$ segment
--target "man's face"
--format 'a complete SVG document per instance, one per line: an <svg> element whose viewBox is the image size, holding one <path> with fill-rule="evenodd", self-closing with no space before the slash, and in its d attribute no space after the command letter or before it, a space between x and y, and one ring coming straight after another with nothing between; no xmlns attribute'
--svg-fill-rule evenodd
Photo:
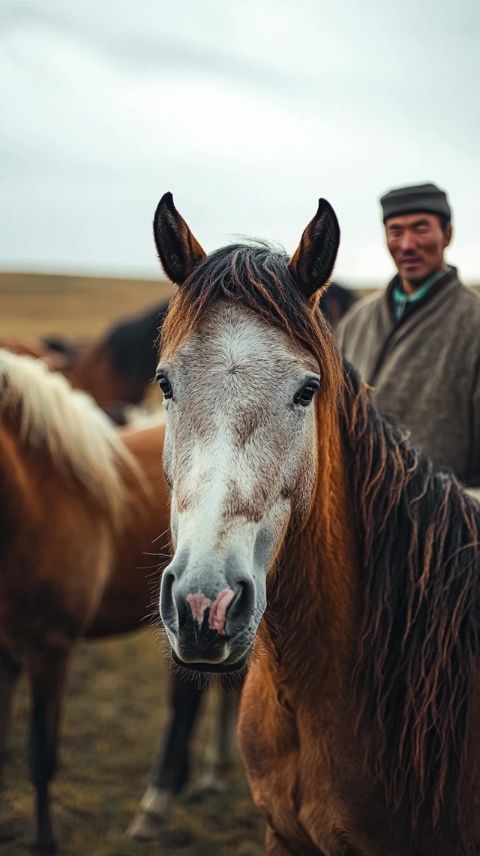
<svg viewBox="0 0 480 856"><path fill-rule="evenodd" d="M415 286L423 281L436 271L441 270L444 265L443 256L445 247L450 243L452 231L450 224L443 230L439 217L433 214L424 212L390 217L385 224L387 245L402 280Z"/></svg>

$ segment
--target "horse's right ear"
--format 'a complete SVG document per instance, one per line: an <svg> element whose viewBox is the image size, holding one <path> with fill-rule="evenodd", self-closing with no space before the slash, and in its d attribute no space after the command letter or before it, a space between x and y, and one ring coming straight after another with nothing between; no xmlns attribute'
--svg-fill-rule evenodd
<svg viewBox="0 0 480 856"><path fill-rule="evenodd" d="M307 299L328 283L336 258L340 240L340 230L336 214L328 201L321 197L316 214L304 230L298 247L289 263L289 268L300 290Z"/></svg>
<svg viewBox="0 0 480 856"><path fill-rule="evenodd" d="M168 278L173 282L180 285L188 278L200 261L206 257L206 253L195 238L184 220L174 206L172 193L168 192L162 196L155 212L153 225L154 237L158 254L163 268Z"/></svg>

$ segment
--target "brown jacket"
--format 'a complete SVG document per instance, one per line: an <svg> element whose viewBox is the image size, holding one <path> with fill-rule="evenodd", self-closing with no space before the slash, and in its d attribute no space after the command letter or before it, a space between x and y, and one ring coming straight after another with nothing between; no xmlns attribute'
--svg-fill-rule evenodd
<svg viewBox="0 0 480 856"><path fill-rule="evenodd" d="M411 313L399 322L393 318L388 297L392 284L379 296L368 297L355 305L337 327L337 337L343 356L359 370L364 379L374 387L374 401L383 415L390 417L410 430L413 438L437 463L449 465L465 484L480 485L480 297L460 282L454 268L450 268L442 279Z"/></svg>

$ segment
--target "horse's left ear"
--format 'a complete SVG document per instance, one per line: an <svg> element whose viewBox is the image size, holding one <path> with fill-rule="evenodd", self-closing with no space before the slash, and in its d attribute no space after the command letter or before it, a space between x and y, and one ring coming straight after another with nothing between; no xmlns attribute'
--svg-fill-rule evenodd
<svg viewBox="0 0 480 856"><path fill-rule="evenodd" d="M168 192L162 196L155 212L153 226L155 242L161 263L168 278L173 282L180 285L187 279L199 262L206 258L206 253L193 235L186 222L176 209L173 200L172 194Z"/></svg>
<svg viewBox="0 0 480 856"><path fill-rule="evenodd" d="M328 201L321 197L316 214L304 231L299 244L289 264L289 268L299 288L307 299L328 283L336 259L340 238L340 230L336 214Z"/></svg>

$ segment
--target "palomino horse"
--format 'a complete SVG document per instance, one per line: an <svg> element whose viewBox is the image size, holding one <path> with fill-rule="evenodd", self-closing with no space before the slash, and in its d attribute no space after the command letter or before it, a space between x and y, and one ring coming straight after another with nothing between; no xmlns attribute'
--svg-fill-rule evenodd
<svg viewBox="0 0 480 856"><path fill-rule="evenodd" d="M450 474L437 471L401 430L393 427L378 414L354 371L342 365L336 345L316 307L319 294L331 274L339 242L339 227L332 207L322 199L291 260L265 246L234 245L206 256L166 193L157 209L154 226L157 248L166 273L179 287L165 322L158 377L168 408L163 464L171 490L171 521L175 555L162 577L160 610L175 657L189 669L223 672L242 668L251 657L241 704L239 735L255 802L267 818L267 853L384 856L463 856L480 853L479 704L480 509Z"/></svg>
<svg viewBox="0 0 480 856"><path fill-rule="evenodd" d="M37 824L36 852L49 853L55 849L49 810L49 783L55 771L59 715L67 666L75 642L81 634L96 637L137 629L151 604L151 592L140 566L145 566L144 552L162 549L168 524L168 499L157 451L163 444L164 426L120 435L105 416L84 393L73 392L62 376L49 372L41 362L0 350L0 753L4 753L12 692L20 668L26 668L31 686L32 703L29 740L30 777L36 790Z"/></svg>

